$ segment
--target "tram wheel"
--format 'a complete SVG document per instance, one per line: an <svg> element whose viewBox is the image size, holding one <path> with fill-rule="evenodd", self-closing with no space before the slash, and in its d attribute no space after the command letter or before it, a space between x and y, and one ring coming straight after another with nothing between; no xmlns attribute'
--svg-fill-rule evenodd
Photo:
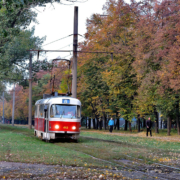
<svg viewBox="0 0 180 180"><path fill-rule="evenodd" d="M77 143L78 143L78 139L73 139L72 142Z"/></svg>
<svg viewBox="0 0 180 180"><path fill-rule="evenodd" d="M44 140L48 143L53 143L53 140L49 139L51 140L46 140L48 139Z"/></svg>
<svg viewBox="0 0 180 180"><path fill-rule="evenodd" d="M40 139L43 141L43 134L41 133Z"/></svg>

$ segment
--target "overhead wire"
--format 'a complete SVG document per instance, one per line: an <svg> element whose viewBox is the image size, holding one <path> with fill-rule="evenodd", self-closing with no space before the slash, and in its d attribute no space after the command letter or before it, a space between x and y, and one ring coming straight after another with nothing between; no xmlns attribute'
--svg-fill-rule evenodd
<svg viewBox="0 0 180 180"><path fill-rule="evenodd" d="M53 43L59 41L68 37L72 36L73 34L66 36L59 39L53 41L42 46L43 47Z"/></svg>
<svg viewBox="0 0 180 180"><path fill-rule="evenodd" d="M71 45L73 45L73 43L71 43L67 45L60 48L61 49L57 49L55 50L60 50ZM65 58L72 55L70 54L68 55L67 55L61 58ZM78 40L80 40L84 39L84 37L83 37ZM48 52L51 53L53 52ZM82 35L81 34L81 36L82 36Z"/></svg>
<svg viewBox="0 0 180 180"><path fill-rule="evenodd" d="M60 50L71 45L73 45L73 43L71 43L67 45L57 49L55 50ZM80 40L84 39L84 37L83 37L78 40ZM51 53L53 52L48 52ZM82 36L82 35L81 34L81 36Z"/></svg>
<svg viewBox="0 0 180 180"><path fill-rule="evenodd" d="M43 47L47 45L49 45L53 43L64 39L73 35L73 34L66 36L51 42L46 44L41 47ZM29 70L29 68L26 68L16 63L14 63L15 65L20 67L26 70ZM56 50L60 50L73 44L74 43L71 43L67 45L62 47L59 49ZM84 38L83 35L79 34L78 35L83 37L78 40L82 40ZM16 79L6 78L6 79L3 80L16 80ZM65 56L62 58L65 58L69 56L71 56L71 54ZM18 80L26 80L24 79L17 79Z"/></svg>

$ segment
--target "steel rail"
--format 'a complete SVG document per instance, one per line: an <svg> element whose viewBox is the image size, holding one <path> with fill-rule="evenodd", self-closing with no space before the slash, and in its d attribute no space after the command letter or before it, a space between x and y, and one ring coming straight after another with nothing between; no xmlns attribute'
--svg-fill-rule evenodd
<svg viewBox="0 0 180 180"><path fill-rule="evenodd" d="M128 143L120 141L108 140L101 139L97 138L94 138L86 136L80 136L81 138L85 138L95 140L107 142L114 143L123 144L130 145ZM180 170L180 168L175 167L162 164L161 163L157 163L153 162L153 164L155 164L170 168L178 170ZM141 159L135 158L131 156L127 155L124 156L130 157L137 160L144 161ZM152 163L151 161L147 161L147 162Z"/></svg>
<svg viewBox="0 0 180 180"><path fill-rule="evenodd" d="M143 172L139 171L134 168L130 168L116 163L106 160L95 157L89 154L85 153L81 151L75 150L71 148L71 150L78 152L79 152L88 156L92 157L94 159L99 160L105 162L109 162L107 163L113 164L117 166L123 168L121 169L134 170L136 172L137 172L146 176L151 177L154 179L154 176ZM169 180L162 177L159 177L156 175L158 178L158 179L165 180ZM54 145L59 146L60 146L59 143L53 143ZM70 149L66 147L65 147L63 148ZM122 164L127 165L125 163Z"/></svg>

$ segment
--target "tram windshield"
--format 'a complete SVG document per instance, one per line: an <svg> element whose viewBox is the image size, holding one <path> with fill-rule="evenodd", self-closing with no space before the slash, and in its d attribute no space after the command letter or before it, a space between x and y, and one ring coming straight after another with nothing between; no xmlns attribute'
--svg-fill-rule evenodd
<svg viewBox="0 0 180 180"><path fill-rule="evenodd" d="M55 104L51 106L50 113L50 117L53 118L67 118L71 119L80 118L80 106L72 105L59 105Z"/></svg>

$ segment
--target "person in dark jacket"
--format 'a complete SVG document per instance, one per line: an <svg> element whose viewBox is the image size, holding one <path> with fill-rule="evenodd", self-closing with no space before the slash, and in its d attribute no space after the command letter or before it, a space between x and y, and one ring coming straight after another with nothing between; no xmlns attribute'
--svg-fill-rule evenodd
<svg viewBox="0 0 180 180"><path fill-rule="evenodd" d="M150 136L152 136L151 127L152 127L152 123L150 118L150 116L146 122L147 131L146 136L148 136L148 132L150 131Z"/></svg>
<svg viewBox="0 0 180 180"><path fill-rule="evenodd" d="M110 133L112 133L114 124L114 121L112 117L109 121L108 125L110 126L110 130L109 128Z"/></svg>

